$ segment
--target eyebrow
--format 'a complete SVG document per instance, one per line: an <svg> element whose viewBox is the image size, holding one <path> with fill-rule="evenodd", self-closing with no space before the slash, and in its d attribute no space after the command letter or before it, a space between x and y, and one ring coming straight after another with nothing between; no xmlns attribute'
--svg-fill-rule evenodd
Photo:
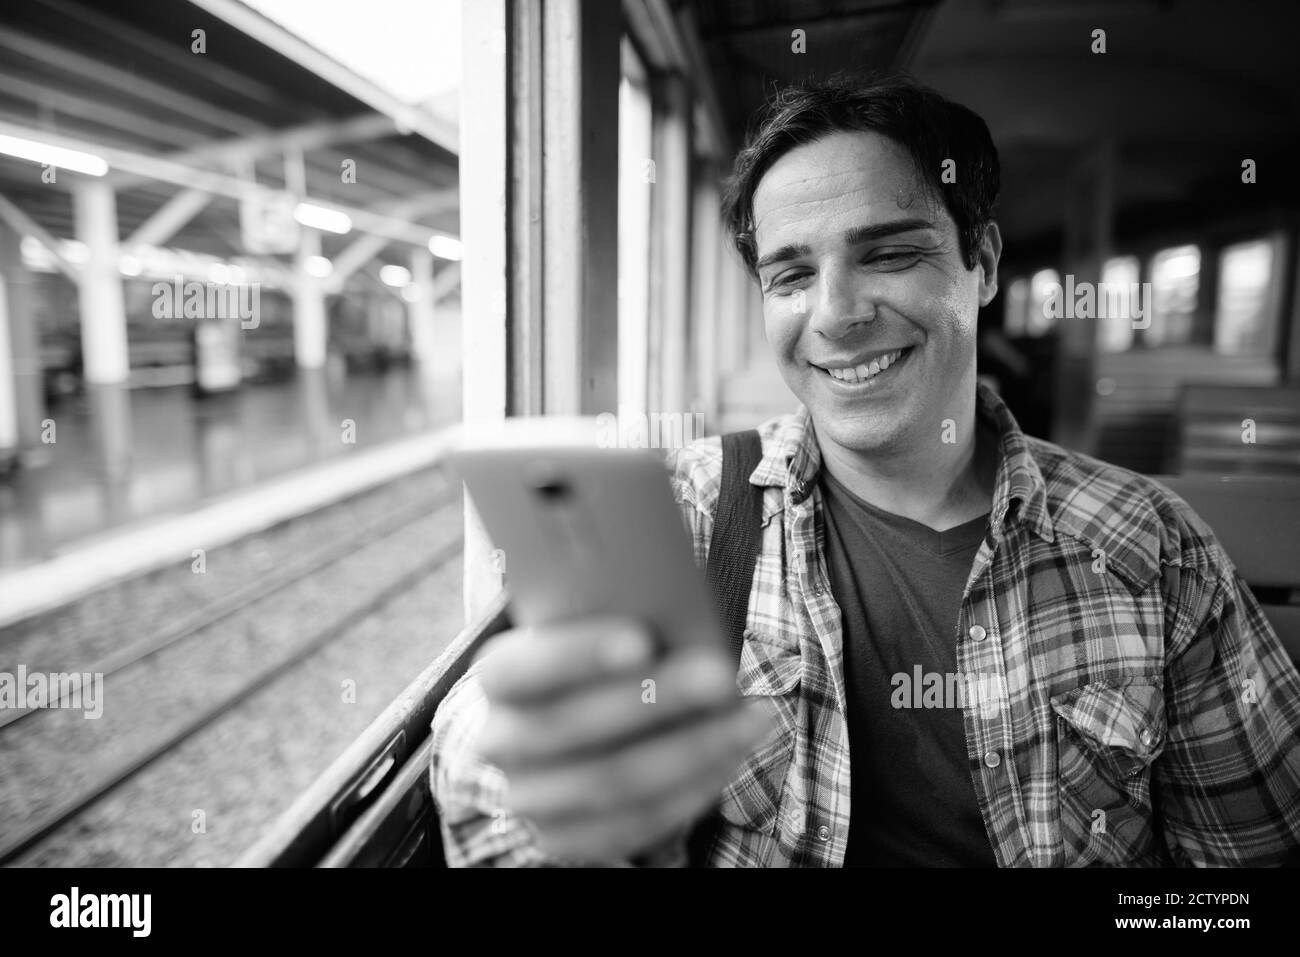
<svg viewBox="0 0 1300 957"><path fill-rule="evenodd" d="M845 245L860 245L905 232L937 228L933 222L923 219L908 219L868 226L853 227L843 234ZM756 269L808 255L812 249L806 244L787 244L762 257L756 264Z"/></svg>

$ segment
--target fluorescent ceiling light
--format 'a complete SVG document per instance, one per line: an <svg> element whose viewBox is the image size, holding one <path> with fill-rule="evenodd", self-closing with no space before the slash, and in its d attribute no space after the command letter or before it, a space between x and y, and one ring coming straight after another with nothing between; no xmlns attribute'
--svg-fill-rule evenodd
<svg viewBox="0 0 1300 957"><path fill-rule="evenodd" d="M433 255L440 258L453 261L460 261L463 256L463 245L458 239L449 236L435 235L429 239L428 248Z"/></svg>
<svg viewBox="0 0 1300 957"><path fill-rule="evenodd" d="M306 258L304 262L304 269L308 275L321 279L328 278L332 273L332 262L325 257L313 255Z"/></svg>
<svg viewBox="0 0 1300 957"><path fill-rule="evenodd" d="M399 265L388 264L381 267L379 274L381 281L390 286L400 288L411 282L411 273L406 268Z"/></svg>
<svg viewBox="0 0 1300 957"><path fill-rule="evenodd" d="M105 159L94 154L59 147L37 141L6 135L0 135L0 153L75 172L93 176L105 176L110 167Z"/></svg>
<svg viewBox="0 0 1300 957"><path fill-rule="evenodd" d="M338 234L347 234L352 228L352 222L349 216L342 212L317 205L312 203L299 202L294 209L294 219L302 225Z"/></svg>

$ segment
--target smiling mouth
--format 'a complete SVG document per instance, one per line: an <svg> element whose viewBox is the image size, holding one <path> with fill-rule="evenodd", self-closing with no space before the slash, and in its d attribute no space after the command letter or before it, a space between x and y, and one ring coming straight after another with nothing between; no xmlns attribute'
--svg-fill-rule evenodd
<svg viewBox="0 0 1300 957"><path fill-rule="evenodd" d="M816 367L829 377L848 385L860 384L876 378L904 363L916 347L907 347L876 358L870 362L856 366L831 369L819 366Z"/></svg>

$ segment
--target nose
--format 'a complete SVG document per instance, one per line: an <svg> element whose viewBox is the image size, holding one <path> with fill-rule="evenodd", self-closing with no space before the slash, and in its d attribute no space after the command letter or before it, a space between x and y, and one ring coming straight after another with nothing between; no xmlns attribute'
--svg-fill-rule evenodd
<svg viewBox="0 0 1300 957"><path fill-rule="evenodd" d="M876 314L874 298L860 276L854 275L852 270L832 268L823 271L810 324L813 329L832 339L840 338L854 326L863 323L874 321Z"/></svg>

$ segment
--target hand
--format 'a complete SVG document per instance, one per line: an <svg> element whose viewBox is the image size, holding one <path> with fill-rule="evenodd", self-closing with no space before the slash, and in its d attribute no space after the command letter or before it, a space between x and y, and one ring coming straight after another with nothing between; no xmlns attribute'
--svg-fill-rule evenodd
<svg viewBox="0 0 1300 957"><path fill-rule="evenodd" d="M756 702L745 703L735 690L736 669L721 646L673 648L657 658L651 633L637 621L613 619L590 619L502 633L490 644L480 677L490 710L478 747L483 757L506 773L511 812L529 822L543 850L560 858L609 861L630 858L684 829L711 806L743 760L776 730L771 714Z"/></svg>

